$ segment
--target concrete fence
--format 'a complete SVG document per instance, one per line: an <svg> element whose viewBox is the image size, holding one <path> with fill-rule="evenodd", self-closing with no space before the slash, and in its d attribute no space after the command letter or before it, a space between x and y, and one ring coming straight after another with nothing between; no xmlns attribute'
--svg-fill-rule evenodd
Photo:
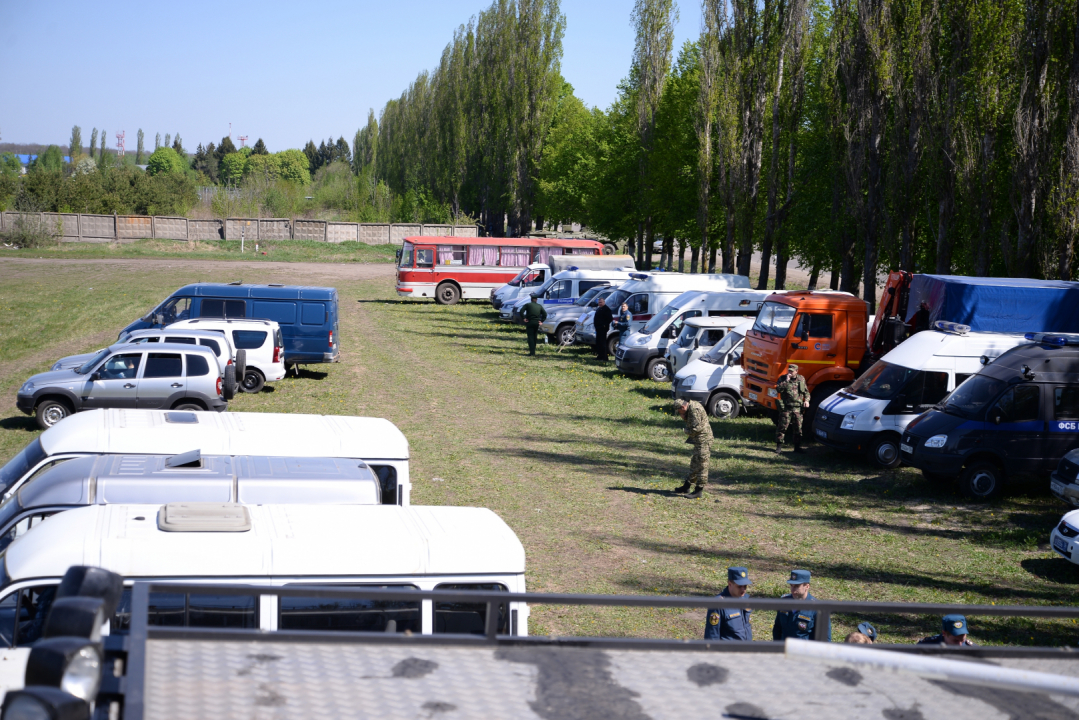
<svg viewBox="0 0 1079 720"><path fill-rule="evenodd" d="M1 212L0 217L0 232L13 229L20 218L40 222L64 242L106 242L137 239L167 239L180 241L238 239L242 236L247 240L311 240L334 243L356 241L371 245L390 244L400 245L405 237L414 236L477 237L479 228L474 225L363 223L281 218L228 218L224 220L198 220L181 217L100 215L65 213L35 213Z"/></svg>

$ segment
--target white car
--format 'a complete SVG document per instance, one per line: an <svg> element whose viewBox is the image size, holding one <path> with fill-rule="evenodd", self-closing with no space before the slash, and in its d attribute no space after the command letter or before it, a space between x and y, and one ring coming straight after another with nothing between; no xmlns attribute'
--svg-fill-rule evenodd
<svg viewBox="0 0 1079 720"><path fill-rule="evenodd" d="M1079 510L1073 510L1063 516L1062 520L1053 530L1051 534L1051 546L1055 552L1075 564L1079 564Z"/></svg>
<svg viewBox="0 0 1079 720"><path fill-rule="evenodd" d="M674 397L699 401L712 416L723 419L731 419L737 417L743 409L744 403L740 393L744 372L741 360L745 334L749 331L753 324L752 319L733 328L714 346L700 357L691 361L675 374L672 384Z"/></svg>
<svg viewBox="0 0 1079 720"><path fill-rule="evenodd" d="M284 361L283 339L279 324L273 321L248 319L240 320L199 318L184 320L170 325L165 329L195 329L217 331L227 336L236 350L244 350L246 354L246 364L243 375L238 384L243 391L250 393L259 393L266 383L282 379L286 373Z"/></svg>

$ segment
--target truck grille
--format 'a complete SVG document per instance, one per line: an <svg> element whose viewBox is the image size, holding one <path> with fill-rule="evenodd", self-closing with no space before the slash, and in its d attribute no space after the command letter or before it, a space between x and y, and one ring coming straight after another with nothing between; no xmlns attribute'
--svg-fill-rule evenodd
<svg viewBox="0 0 1079 720"><path fill-rule="evenodd" d="M764 363L757 360L750 359L746 359L746 363L747 367L762 373L767 374L768 369L768 365Z"/></svg>
<svg viewBox="0 0 1079 720"><path fill-rule="evenodd" d="M762 387L758 385L751 383L749 383L749 388L754 391L757 392L762 392L764 391Z"/></svg>

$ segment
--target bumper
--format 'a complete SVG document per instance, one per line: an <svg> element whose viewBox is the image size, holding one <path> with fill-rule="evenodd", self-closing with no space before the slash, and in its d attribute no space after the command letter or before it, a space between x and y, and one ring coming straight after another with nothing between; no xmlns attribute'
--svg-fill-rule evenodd
<svg viewBox="0 0 1079 720"><path fill-rule="evenodd" d="M215 400L210 400L208 404L211 411L221 412L225 412L228 407L228 403L223 399L219 397Z"/></svg>
<svg viewBox="0 0 1079 720"><path fill-rule="evenodd" d="M18 395L16 401L16 407L22 412L28 415L34 414L34 398L31 396Z"/></svg>
<svg viewBox="0 0 1079 720"><path fill-rule="evenodd" d="M495 310L499 310L503 305L503 301L501 297L497 297L492 294L491 298L491 302L492 306Z"/></svg>
<svg viewBox="0 0 1079 720"><path fill-rule="evenodd" d="M927 450L924 447L925 438L916 437L912 438L913 446L904 440L900 446L900 455L902 462L914 468L935 474L954 477L959 475L964 465L964 458L954 454L935 449Z"/></svg>
<svg viewBox="0 0 1079 720"><path fill-rule="evenodd" d="M704 405L708 398L711 391L707 390L699 390L675 388L672 394L677 399L684 399L692 401L696 401Z"/></svg>
<svg viewBox="0 0 1079 720"><path fill-rule="evenodd" d="M867 449L877 436L877 432L867 431L847 430L818 422L814 422L814 430L813 435L816 440L824 445L840 451L852 453L860 453Z"/></svg>
<svg viewBox="0 0 1079 720"><path fill-rule="evenodd" d="M286 375L286 371L283 364L279 366L272 366L264 371L265 378L267 382L271 382L283 379ZM336 362L328 360L324 362ZM259 370L263 370L263 368L259 368Z"/></svg>
<svg viewBox="0 0 1079 720"><path fill-rule="evenodd" d="M645 369L649 360L653 357L659 357L659 351L649 348L628 348L623 345L618 345L615 353L616 367L623 373L640 376L645 374Z"/></svg>
<svg viewBox="0 0 1079 720"><path fill-rule="evenodd" d="M1079 564L1079 543L1077 543L1077 538L1067 538L1061 534L1055 527L1051 534L1051 547L1055 553L1074 563Z"/></svg>
<svg viewBox="0 0 1079 720"><path fill-rule="evenodd" d="M328 353L324 353L322 362L327 363L334 363L339 362L340 352L338 348L333 351Z"/></svg>
<svg viewBox="0 0 1079 720"><path fill-rule="evenodd" d="M1050 488L1053 495L1073 506L1079 507L1079 483L1075 480L1069 480L1062 477L1057 472L1053 472L1050 478Z"/></svg>

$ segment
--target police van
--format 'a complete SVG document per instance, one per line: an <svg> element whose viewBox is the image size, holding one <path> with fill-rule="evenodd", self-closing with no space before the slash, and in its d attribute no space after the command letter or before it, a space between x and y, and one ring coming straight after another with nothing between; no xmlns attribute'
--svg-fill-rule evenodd
<svg viewBox="0 0 1079 720"><path fill-rule="evenodd" d="M900 445L902 461L921 470L928 479L939 480L958 478L961 489L974 499L988 499L998 495L1009 478L1022 474L1048 476L1067 453L1079 445L1079 334L1027 333L1028 343L1010 349L964 382L940 404L919 416L905 428Z"/></svg>
<svg viewBox="0 0 1079 720"><path fill-rule="evenodd" d="M742 320L756 316L771 291L748 289L748 278L733 276L740 279L739 284L746 287L733 287L709 288L707 283L702 287L696 286L663 302L658 297L646 319L641 316L642 324L632 327L629 335L615 348L616 367L624 373L635 376L645 376L657 382L668 381L671 373L665 356L668 344L680 335L686 320L693 317L732 317ZM636 322L639 316L631 304L630 308ZM634 289L628 299L632 301L638 291ZM617 314L619 305L611 309ZM688 278L709 277L689 275Z"/></svg>
<svg viewBox="0 0 1079 720"><path fill-rule="evenodd" d="M550 267L543 263L532 263L523 269L511 280L506 284L491 291L490 298L492 306L495 310L500 310L505 303L511 303L520 297L527 294L544 285L550 277Z"/></svg>
<svg viewBox="0 0 1079 720"><path fill-rule="evenodd" d="M543 285L522 295L515 300L504 304L500 311L500 320L524 323L521 313L523 306L531 301L531 294L536 294L538 303L542 305L549 311L560 306L573 305L579 297L596 287L607 285L619 285L628 280L633 268L591 270L573 266L554 275Z"/></svg>
<svg viewBox="0 0 1079 720"><path fill-rule="evenodd" d="M741 393L743 375L742 352L745 336L755 321L750 320L733 327L722 339L706 352L677 371L672 380L673 397L699 401L711 416L722 419L732 419L738 416L745 406Z"/></svg>
<svg viewBox="0 0 1079 720"><path fill-rule="evenodd" d="M920 332L905 341L874 364L851 385L826 398L817 409L813 424L814 434L820 443L841 451L866 454L869 461L882 468L897 467L901 461L899 445L902 433L912 420L941 401L958 386L1004 352L1029 341L1023 335L989 332L970 332L969 326L937 321L933 330Z"/></svg>
<svg viewBox="0 0 1079 720"><path fill-rule="evenodd" d="M368 600L327 601L315 595L282 597L260 594L259 586L341 586L397 589L525 592L525 552L518 538L506 523L489 509L468 507L412 507L345 505L239 505L228 503L96 504L51 516L9 545L0 556L0 655L0 684L4 690L21 687L29 646L41 637L43 623L65 571L75 565L96 565L124 576L126 588L106 633L124 635L130 631L131 584L137 581L200 583L209 587L198 593L150 593L149 625L223 629L358 631L434 635L446 633L483 634L487 604ZM528 605L515 602L498 607L498 633L527 636ZM250 584L250 595L217 595L213 584Z"/></svg>
<svg viewBox="0 0 1079 720"><path fill-rule="evenodd" d="M688 364L702 356L719 342L735 327L745 324L745 317L691 317L685 321L679 335L668 345L665 356L671 376L675 375Z"/></svg>
<svg viewBox="0 0 1079 720"><path fill-rule="evenodd" d="M0 469L0 490L7 496L28 479L51 465L79 456L120 454L141 455L173 455L198 449L204 455L241 456L280 456L360 459L368 464L380 481L382 502L408 506L410 493L408 442L399 429L387 420L378 418L266 413L227 413L108 409L83 412L65 419L33 440Z"/></svg>

